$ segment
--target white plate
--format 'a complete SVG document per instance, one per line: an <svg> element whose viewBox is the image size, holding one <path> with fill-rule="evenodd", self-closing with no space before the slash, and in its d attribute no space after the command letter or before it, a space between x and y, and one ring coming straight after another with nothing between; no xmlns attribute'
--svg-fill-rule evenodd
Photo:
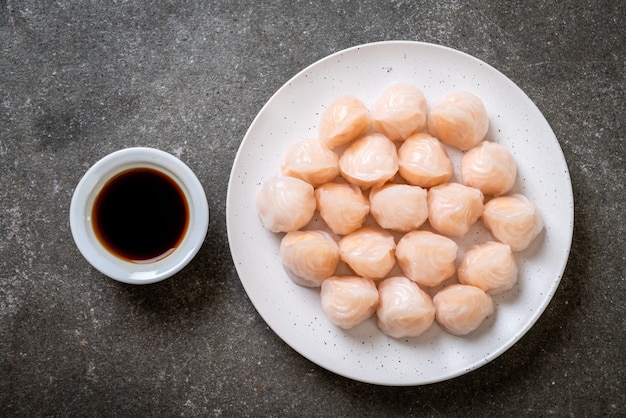
<svg viewBox="0 0 626 418"><path fill-rule="evenodd" d="M227 227L232 256L241 281L254 306L274 332L300 354L327 370L355 380L382 385L420 385L449 379L471 371L491 361L518 341L534 324L547 306L558 286L568 258L573 230L573 198L568 169L558 142L548 123L532 101L511 81L489 65L466 54L444 47L418 42L393 41L362 45L332 54L301 71L276 92L255 118L240 146L230 177L227 201ZM519 267L519 283L511 290L495 297L496 313L487 319L478 330L466 337L456 337L444 332L436 325L420 337L398 340L387 337L379 331L374 317L348 332L331 324L321 310L318 290L297 286L289 279L282 266L279 254L280 234L274 234L263 228L255 209L255 198L265 180L280 173L280 162L287 145L295 140L316 136L319 117L326 106L339 95L353 94L371 106L386 85L395 81L413 83L422 89L430 105L447 93L456 90L472 91L482 99L490 115L490 128L487 139L501 143L513 152L518 166L518 179L513 192L522 193L538 205L546 226L544 231L526 251L516 254ZM470 238L458 241L462 248L489 235L477 225ZM451 155L457 174L460 154L451 149Z"/></svg>

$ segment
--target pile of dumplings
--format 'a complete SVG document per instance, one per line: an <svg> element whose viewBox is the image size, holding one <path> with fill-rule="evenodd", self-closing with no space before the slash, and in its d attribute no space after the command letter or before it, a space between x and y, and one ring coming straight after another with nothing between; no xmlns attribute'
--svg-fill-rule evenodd
<svg viewBox="0 0 626 418"><path fill-rule="evenodd" d="M492 296L512 288L517 281L518 269L514 253L526 249L544 227L536 205L522 195L510 193L518 171L513 155L500 144L484 140L489 127L489 117L481 99L469 92L453 92L429 109L423 92L415 85L399 82L389 85L370 109L356 97L348 95L336 98L320 116L318 138L300 140L291 144L285 152L280 169L283 174L266 180L256 199L256 208L264 227L275 233L284 234L280 246L282 262L293 281L298 285L320 288L321 307L329 319L339 327L349 330L376 314L378 326L383 333L394 338L416 337L430 328L435 321L446 331L455 335L465 335L475 330L495 310ZM454 239L464 236L479 219L494 239L467 248L456 266L459 248ZM461 183L451 182L453 169L446 146L464 151L460 166ZM323 226L312 223L315 213L319 213ZM456 274L456 283L445 282ZM349 273L340 275L340 265Z"/></svg>

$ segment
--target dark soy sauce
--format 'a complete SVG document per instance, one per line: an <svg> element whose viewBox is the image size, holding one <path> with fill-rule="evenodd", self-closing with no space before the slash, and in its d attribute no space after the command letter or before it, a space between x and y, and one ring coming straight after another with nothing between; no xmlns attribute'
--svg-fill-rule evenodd
<svg viewBox="0 0 626 418"><path fill-rule="evenodd" d="M132 262L143 263L155 261L168 255L180 244L188 226L189 216L189 208L184 194L177 183L164 173L150 168L136 168L122 172L107 182L96 198L92 213L92 222L97 238L109 251L118 257Z"/></svg>

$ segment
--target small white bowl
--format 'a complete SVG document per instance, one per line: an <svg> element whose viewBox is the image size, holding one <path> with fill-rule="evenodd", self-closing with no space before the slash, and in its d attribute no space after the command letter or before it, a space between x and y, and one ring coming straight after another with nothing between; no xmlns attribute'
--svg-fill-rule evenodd
<svg viewBox="0 0 626 418"><path fill-rule="evenodd" d="M186 266L198 252L206 236L209 220L209 210L206 195L201 184L190 168L177 158L163 151L152 148L138 147L117 151L101 159L88 170L78 184L73 195L70 208L70 225L73 237L78 248L87 261L102 273L113 279L130 284L147 284L157 282L170 277ZM185 196L189 207L189 221L185 234L178 247L171 253L165 257L153 262L137 263L119 258L107 250L101 243L95 234L92 224L92 209L96 198L106 183L120 172L141 167L155 169L167 175L178 184Z"/></svg>

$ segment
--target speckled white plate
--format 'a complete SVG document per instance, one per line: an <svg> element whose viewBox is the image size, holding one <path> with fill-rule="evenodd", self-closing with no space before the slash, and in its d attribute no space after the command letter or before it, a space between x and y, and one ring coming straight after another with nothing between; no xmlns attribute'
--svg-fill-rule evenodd
<svg viewBox="0 0 626 418"><path fill-rule="evenodd" d="M547 306L558 286L568 258L573 230L573 199L568 169L558 142L547 121L525 93L504 75L485 63L466 54L444 47L418 42L395 41L361 45L330 55L301 71L276 92L256 117L243 140L234 163L229 184L227 202L227 227L232 256L242 284L255 307L274 332L299 353L327 370L355 380L384 385L420 385L449 379L471 371L491 361L518 341L534 324ZM265 180L280 173L281 158L288 144L299 139L317 136L317 126L320 115L327 105L339 95L353 94L371 106L386 85L395 81L409 82L421 87L430 105L447 93L456 90L472 91L482 99L490 115L490 128L487 139L501 143L512 151L518 164L518 178L513 192L522 193L535 202L541 211L546 226L544 231L526 251L516 254L519 267L519 283L506 293L495 297L496 312L468 337L458 337L445 333L436 325L419 337L399 340L386 337L377 329L375 317L349 331L344 331L328 321L320 307L319 290L301 287L291 281L280 264L279 245L283 234L274 234L263 228L255 209L255 198ZM461 248L459 258L468 245L488 238L490 234L477 224L464 239L458 241ZM460 153L449 149L456 170L457 182Z"/></svg>

